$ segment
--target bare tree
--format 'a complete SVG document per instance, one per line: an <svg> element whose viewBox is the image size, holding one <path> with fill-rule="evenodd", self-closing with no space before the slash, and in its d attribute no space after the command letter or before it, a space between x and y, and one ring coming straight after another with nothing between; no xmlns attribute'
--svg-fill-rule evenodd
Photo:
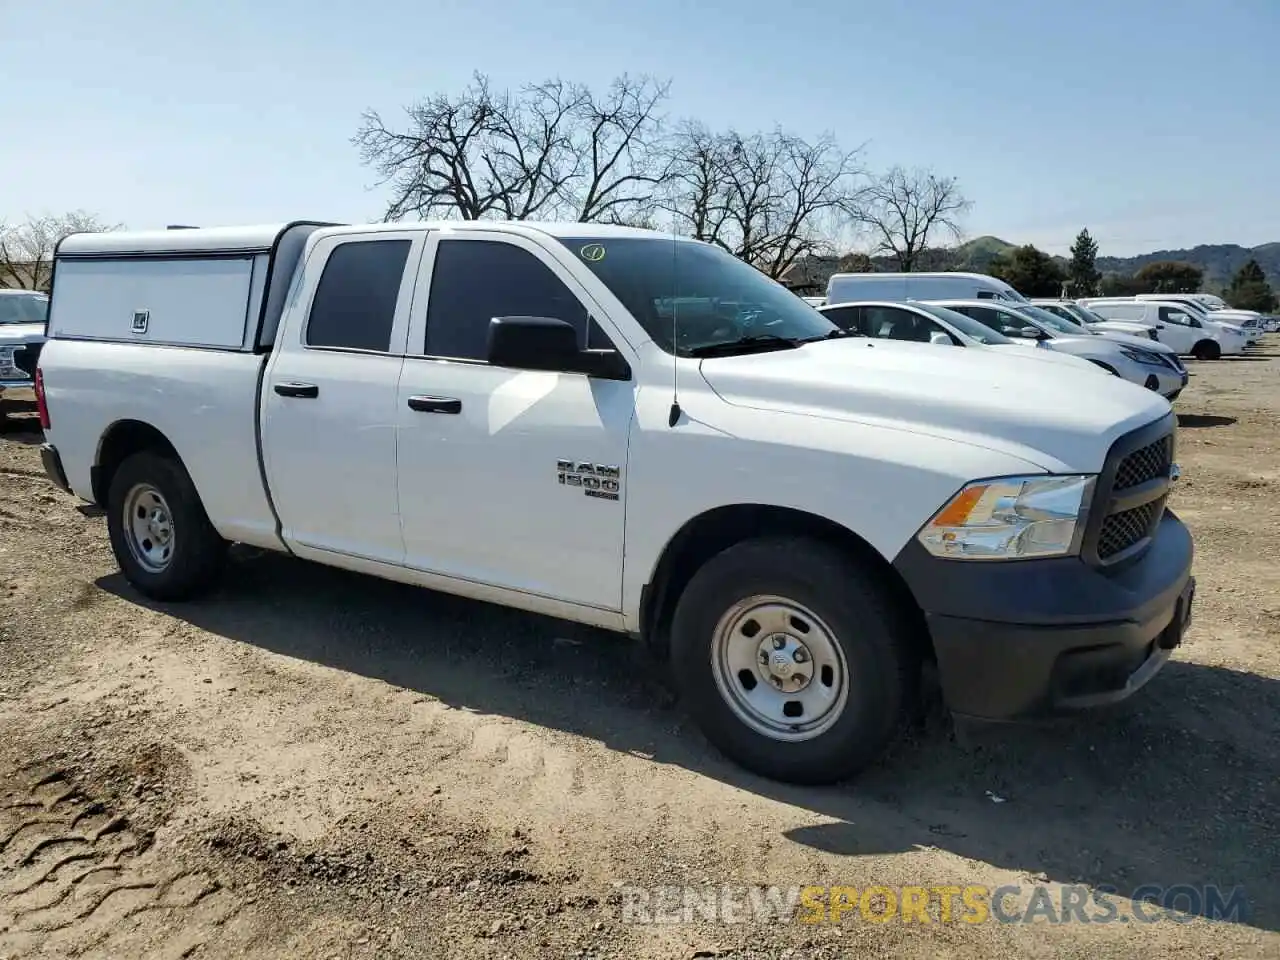
<svg viewBox="0 0 1280 960"><path fill-rule="evenodd" d="M22 289L43 290L48 288L52 271L54 250L59 242L70 234L84 232L104 232L119 229L120 225L107 225L96 216L80 209L61 216L46 215L38 216L28 215L24 223L13 225L0 224L0 286L15 286Z"/></svg>
<svg viewBox="0 0 1280 960"><path fill-rule="evenodd" d="M375 169L393 194L384 219L397 220L407 216L522 219L564 217L586 221L631 222L645 218L657 183L667 174L656 149L663 122L657 111L667 95L668 85L646 78L619 77L599 98L586 86L557 79L526 85L514 92L495 90L484 75L478 74L458 98L438 94L407 108L407 128L393 130L375 111L366 111L354 140L365 163Z"/></svg>
<svg viewBox="0 0 1280 960"><path fill-rule="evenodd" d="M780 130L744 136L734 131L715 134L698 124L687 123L674 135L673 160L664 205L677 231L716 244L777 279L802 258L829 250L839 212L847 210L856 195L862 172L857 161L861 150L843 151L829 136L810 142Z"/></svg>
<svg viewBox="0 0 1280 960"><path fill-rule="evenodd" d="M872 182L847 210L853 222L869 230L877 253L895 256L901 271L912 271L932 241L941 233L956 239L960 237L959 219L972 205L961 195L956 179L940 177L929 171L895 167Z"/></svg>

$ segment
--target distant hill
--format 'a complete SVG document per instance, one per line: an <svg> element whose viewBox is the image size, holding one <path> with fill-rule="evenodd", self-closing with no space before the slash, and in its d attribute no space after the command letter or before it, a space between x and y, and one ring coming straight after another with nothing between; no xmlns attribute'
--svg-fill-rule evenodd
<svg viewBox="0 0 1280 960"><path fill-rule="evenodd" d="M1160 261L1178 261L1193 264L1205 272L1204 291L1218 292L1227 286L1235 272L1250 259L1257 260L1274 289L1280 290L1280 242L1272 242L1249 248L1234 244L1202 245L1187 249L1156 251L1131 257L1097 257L1097 268L1105 274L1131 275L1147 264ZM1014 249L1018 245L994 236L984 235L968 241L954 248L935 248L924 251L915 269L924 271L955 270L984 273L995 258ZM838 269L838 257L811 257L800 260L783 280L800 291L820 293L825 291L827 278ZM871 259L878 271L894 271L899 268L892 257L876 256ZM1069 258L1054 255L1055 260L1065 266Z"/></svg>
<svg viewBox="0 0 1280 960"><path fill-rule="evenodd" d="M1164 261L1187 262L1205 271L1205 289L1218 289L1228 285L1233 275L1250 259L1256 259L1274 287L1280 287L1280 241L1249 248L1234 244L1202 245L1188 249L1162 250L1130 257L1097 257L1097 267L1103 273L1132 274L1149 263ZM981 236L957 247L954 252L955 260L967 269L980 272L998 255L1012 249L1016 246L995 236ZM1065 263L1068 258L1055 256L1061 262Z"/></svg>
<svg viewBox="0 0 1280 960"><path fill-rule="evenodd" d="M955 248L954 255L956 261L971 272L983 272L995 258L1016 248L1016 245L993 236L986 235L975 238Z"/></svg>

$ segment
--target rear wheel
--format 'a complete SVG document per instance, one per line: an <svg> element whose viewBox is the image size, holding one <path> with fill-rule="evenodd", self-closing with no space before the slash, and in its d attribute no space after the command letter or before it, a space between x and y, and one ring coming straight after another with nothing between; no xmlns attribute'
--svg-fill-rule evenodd
<svg viewBox="0 0 1280 960"><path fill-rule="evenodd" d="M215 585L223 565L227 545L212 526L185 467L173 459L148 450L127 457L112 477L107 499L108 529L113 552L125 577L141 592L156 600L180 600L199 594Z"/></svg>
<svg viewBox="0 0 1280 960"><path fill-rule="evenodd" d="M1198 360L1217 360L1221 358L1221 349L1218 343L1211 340L1203 340L1195 344L1191 352L1192 356Z"/></svg>
<svg viewBox="0 0 1280 960"><path fill-rule="evenodd" d="M901 728L915 667L907 626L875 577L845 555L821 542L795 538L768 538L741 543L712 558L693 576L678 602L672 625L672 664L686 706L711 741L728 756L754 772L780 780L802 783L833 782L858 772L878 756Z"/></svg>

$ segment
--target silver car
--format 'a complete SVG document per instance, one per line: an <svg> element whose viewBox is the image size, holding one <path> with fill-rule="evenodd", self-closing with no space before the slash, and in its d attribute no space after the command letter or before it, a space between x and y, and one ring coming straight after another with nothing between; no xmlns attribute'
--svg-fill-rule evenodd
<svg viewBox="0 0 1280 960"><path fill-rule="evenodd" d="M1100 336L1077 332L1063 319L1029 305L998 303L988 300L943 300L934 302L965 315L1014 339L1021 339L1031 347L1040 342L1050 349L1080 357L1119 377L1159 393L1172 402L1187 384L1188 374L1177 358L1154 349L1155 345L1141 338L1132 338L1131 342L1117 342L1116 335Z"/></svg>

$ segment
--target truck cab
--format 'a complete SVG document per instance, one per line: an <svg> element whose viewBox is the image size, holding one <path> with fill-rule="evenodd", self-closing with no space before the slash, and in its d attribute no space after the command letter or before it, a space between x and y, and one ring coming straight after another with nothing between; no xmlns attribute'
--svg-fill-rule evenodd
<svg viewBox="0 0 1280 960"><path fill-rule="evenodd" d="M780 285L715 246L644 230L588 224L475 222L343 226L304 222L266 227L75 235L56 254L48 339L35 381L52 481L105 509L113 552L125 576L143 595L175 602L212 590L235 540L308 560L630 634L667 658L686 707L719 749L753 771L790 782L828 782L862 770L901 732L924 666L935 663L946 703L956 715L1004 720L1082 709L1127 697L1153 677L1182 638L1193 595L1191 536L1165 504L1175 476L1175 419L1166 400L1109 377L1005 354L851 336Z"/></svg>

